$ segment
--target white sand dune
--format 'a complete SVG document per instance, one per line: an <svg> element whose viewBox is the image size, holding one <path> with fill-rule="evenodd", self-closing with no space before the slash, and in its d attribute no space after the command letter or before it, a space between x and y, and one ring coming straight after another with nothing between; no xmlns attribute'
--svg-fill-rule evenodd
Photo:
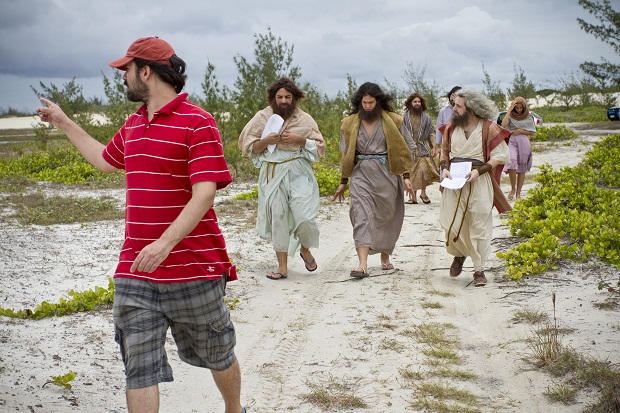
<svg viewBox="0 0 620 413"><path fill-rule="evenodd" d="M29 116L27 117L16 117L0 118L0 130L19 129L31 129L37 125L43 124L45 123L41 122L38 116Z"/></svg>
<svg viewBox="0 0 620 413"><path fill-rule="evenodd" d="M38 116L34 115L35 116L19 117L14 117L0 118L0 130L21 129L31 129L38 125L48 125L47 123L41 122ZM106 122L106 118L99 114L93 115L94 121L102 123Z"/></svg>

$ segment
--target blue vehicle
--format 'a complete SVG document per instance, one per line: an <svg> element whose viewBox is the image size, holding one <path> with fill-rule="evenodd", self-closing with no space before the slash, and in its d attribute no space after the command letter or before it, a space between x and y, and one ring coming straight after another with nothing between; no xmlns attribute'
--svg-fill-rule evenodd
<svg viewBox="0 0 620 413"><path fill-rule="evenodd" d="M618 106L614 107L612 107L607 110L607 118L610 120L620 120L620 107Z"/></svg>

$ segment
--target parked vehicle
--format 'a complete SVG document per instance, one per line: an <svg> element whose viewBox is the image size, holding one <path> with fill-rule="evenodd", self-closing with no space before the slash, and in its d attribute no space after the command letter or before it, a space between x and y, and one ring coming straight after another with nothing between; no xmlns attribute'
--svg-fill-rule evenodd
<svg viewBox="0 0 620 413"><path fill-rule="evenodd" d="M612 107L607 110L607 118L610 120L620 120L620 107L618 106L614 107Z"/></svg>
<svg viewBox="0 0 620 413"><path fill-rule="evenodd" d="M535 125L538 126L542 126L543 124L543 120L541 116L534 112L530 111L530 114L534 117ZM497 125L501 125L503 119L507 112L503 111L499 113L497 120Z"/></svg>

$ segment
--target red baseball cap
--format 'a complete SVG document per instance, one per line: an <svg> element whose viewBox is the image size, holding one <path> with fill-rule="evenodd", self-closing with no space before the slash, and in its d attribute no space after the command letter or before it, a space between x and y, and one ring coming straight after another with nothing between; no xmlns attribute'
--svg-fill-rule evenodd
<svg viewBox="0 0 620 413"><path fill-rule="evenodd" d="M127 64L135 58L139 58L164 64L171 66L169 59L175 53L171 45L165 41L156 36L154 37L147 37L141 38L133 42L128 49L126 55L121 58L108 63L112 67L121 70L127 70Z"/></svg>

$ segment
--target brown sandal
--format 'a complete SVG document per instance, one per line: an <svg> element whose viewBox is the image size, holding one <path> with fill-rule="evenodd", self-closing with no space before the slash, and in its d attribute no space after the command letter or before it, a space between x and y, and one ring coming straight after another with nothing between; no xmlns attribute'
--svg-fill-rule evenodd
<svg viewBox="0 0 620 413"><path fill-rule="evenodd" d="M369 276L368 271L361 267L358 267L350 272L350 276L354 278L364 278Z"/></svg>

